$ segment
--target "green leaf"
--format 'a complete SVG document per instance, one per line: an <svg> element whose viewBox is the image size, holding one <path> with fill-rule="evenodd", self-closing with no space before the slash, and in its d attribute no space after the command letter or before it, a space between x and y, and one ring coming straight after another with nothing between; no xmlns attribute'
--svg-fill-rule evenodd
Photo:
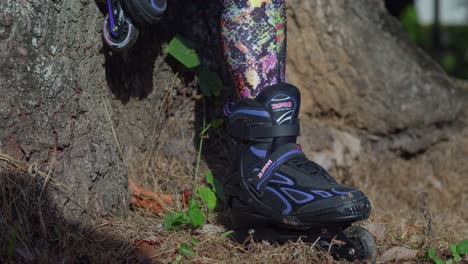
<svg viewBox="0 0 468 264"><path fill-rule="evenodd" d="M221 80L218 75L214 72L206 70L202 70L199 74L198 76L200 89L203 95L206 96L219 96L221 91L223 87L223 84Z"/></svg>
<svg viewBox="0 0 468 264"><path fill-rule="evenodd" d="M452 252L452 254L458 254L457 251L457 245L455 244L450 244L450 249Z"/></svg>
<svg viewBox="0 0 468 264"><path fill-rule="evenodd" d="M451 259L450 259L446 261L445 264L453 264L453 260Z"/></svg>
<svg viewBox="0 0 468 264"><path fill-rule="evenodd" d="M216 128L220 127L223 124L224 120L225 119L219 118L215 118L217 119L213 119L211 122L211 127Z"/></svg>
<svg viewBox="0 0 468 264"><path fill-rule="evenodd" d="M179 252L179 254L186 256L195 256L195 253L187 244L183 243L181 244L180 245L178 250Z"/></svg>
<svg viewBox="0 0 468 264"><path fill-rule="evenodd" d="M201 92L203 96L207 97L211 97L212 96L212 92L210 88L210 85L206 83L206 80L202 79L201 75L197 78L199 78L199 87Z"/></svg>
<svg viewBox="0 0 468 264"><path fill-rule="evenodd" d="M173 264L179 264L180 263L182 259L182 255L179 254L176 258L172 263Z"/></svg>
<svg viewBox="0 0 468 264"><path fill-rule="evenodd" d="M436 258L432 260L437 264L444 264L444 263L440 258L436 257Z"/></svg>
<svg viewBox="0 0 468 264"><path fill-rule="evenodd" d="M173 220L175 216L175 214L171 212L168 212L164 217L163 221L163 225L164 229L169 230L173 229Z"/></svg>
<svg viewBox="0 0 468 264"><path fill-rule="evenodd" d="M432 260L434 260L436 258L436 254L435 249L436 248L432 247L428 250L428 257Z"/></svg>
<svg viewBox="0 0 468 264"><path fill-rule="evenodd" d="M211 171L206 171L205 174L206 179L209 184L214 192L215 192L216 196L222 200L220 201L224 201L224 195L223 186L219 181L215 179Z"/></svg>
<svg viewBox="0 0 468 264"><path fill-rule="evenodd" d="M457 246L457 253L461 255L468 254L468 240L462 240Z"/></svg>
<svg viewBox="0 0 468 264"><path fill-rule="evenodd" d="M176 214L172 212L169 212L169 213L165 215L163 222L164 229L169 230L178 230L183 224L187 224L191 222L190 221L189 217L185 214L186 213L180 212Z"/></svg>
<svg viewBox="0 0 468 264"><path fill-rule="evenodd" d="M179 35L176 35L167 46L167 52L188 68L192 68L196 67L200 65L200 60L194 48L195 47L194 43L184 38Z"/></svg>
<svg viewBox="0 0 468 264"><path fill-rule="evenodd" d="M461 259L461 257L457 251L457 245L455 244L451 244L450 246L450 250L451 250L453 257L454 255L454 260L456 261L460 261Z"/></svg>
<svg viewBox="0 0 468 264"><path fill-rule="evenodd" d="M189 209L188 214L190 218L191 224L195 227L197 227L205 223L205 217L201 211L198 202L193 199L192 198L189 202Z"/></svg>
<svg viewBox="0 0 468 264"><path fill-rule="evenodd" d="M199 188L199 191L200 199L205 203L209 210L214 210L216 206L217 201L215 193L209 188L204 186L203 186Z"/></svg>
<svg viewBox="0 0 468 264"><path fill-rule="evenodd" d="M215 189L214 180L214 176L212 172L208 170L208 171L205 172L205 177L207 182L210 184L211 188Z"/></svg>
<svg viewBox="0 0 468 264"><path fill-rule="evenodd" d="M220 236L224 237L227 237L235 233L233 230L230 230L225 232Z"/></svg>
<svg viewBox="0 0 468 264"><path fill-rule="evenodd" d="M196 238L192 237L191 239L191 243L195 246L197 246L199 242Z"/></svg>

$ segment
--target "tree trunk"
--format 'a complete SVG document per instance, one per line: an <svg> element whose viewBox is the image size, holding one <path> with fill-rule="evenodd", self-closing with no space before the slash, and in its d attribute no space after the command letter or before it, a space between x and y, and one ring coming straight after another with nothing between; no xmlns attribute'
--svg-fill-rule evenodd
<svg viewBox="0 0 468 264"><path fill-rule="evenodd" d="M108 92L105 82L104 60L100 35L102 16L92 1L8 1L0 2L0 51L2 55L0 59L0 91L3 95L0 101L0 145L3 152L17 159L38 164L46 173L50 168L52 177L60 184L50 192L56 207L66 219L75 220L91 215L95 212L99 214L116 213L125 208L128 201L126 171L120 159L110 127L110 122L106 117L105 104Z"/></svg>
<svg viewBox="0 0 468 264"><path fill-rule="evenodd" d="M326 113L332 113L352 126L360 128L375 134L382 135L415 127L424 127L432 124L452 122L464 108L464 96L447 75L425 54L411 42L403 32L398 22L385 11L383 1L308 1L290 0L292 8L289 23L289 68L288 76L290 80L303 88L308 99L304 104L303 111L314 115Z"/></svg>
<svg viewBox="0 0 468 264"><path fill-rule="evenodd" d="M169 1L170 9L162 23L150 29L143 30L135 47L124 54L113 53L103 44L101 34L103 15L95 2L89 0L31 1L3 0L0 4L0 87L0 145L2 152L18 160L40 164L39 168L49 171L58 184L49 191L56 208L69 220L78 221L90 216L121 213L128 205L127 168L136 176L145 175L149 157L156 151L190 163L195 160L196 129L200 111L193 94L197 93L194 73L185 69L164 53L165 44L177 33L196 43L204 67L219 73L225 84L222 98L232 98L234 92L221 55L219 29L220 2L209 0L185 1ZM453 123L463 110L466 92L458 89L451 79L404 35L396 21L385 12L383 2L368 0L354 1L288 0L289 9L288 32L288 81L300 87L303 94L302 116L304 129L302 140L310 144L310 152L318 155L322 148L316 138L341 137L346 144L353 144L355 138L315 127L339 127L332 121L341 120L350 134L382 137L386 148L397 147L402 138L393 139L394 133L437 127ZM411 149L401 143L406 152L418 152L444 136L434 132ZM220 116L219 104L212 104L209 116ZM324 162L331 157L324 155Z"/></svg>
<svg viewBox="0 0 468 264"><path fill-rule="evenodd" d="M101 33L105 9L99 1L17 1L9 0L0 2L0 92L4 95L0 101L0 146L3 153L17 160L39 165L36 169L46 173L51 169L50 194L53 205L68 221L82 221L90 216L122 213L128 205L127 174L128 167L141 171L150 153L160 149L169 156L178 156L192 162L195 158L192 138L194 134L194 116L196 85L193 73L183 68L164 53L164 46L177 33L184 35L197 43L205 66L215 70L219 69L226 76L220 50L218 31L220 4L213 1L202 1L195 3L172 1L165 20L154 28L142 30L137 45L131 50L122 54L113 52L103 44Z"/></svg>

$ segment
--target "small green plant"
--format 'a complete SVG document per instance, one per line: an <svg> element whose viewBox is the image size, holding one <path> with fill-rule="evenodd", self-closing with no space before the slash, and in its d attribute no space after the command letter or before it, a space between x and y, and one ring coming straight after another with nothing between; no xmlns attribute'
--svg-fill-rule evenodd
<svg viewBox="0 0 468 264"><path fill-rule="evenodd" d="M184 256L195 256L195 252L191 249L189 245L185 243L181 243L178 250L179 254L180 254Z"/></svg>
<svg viewBox="0 0 468 264"><path fill-rule="evenodd" d="M205 216L201 211L199 203L195 199L190 199L188 209L185 211L181 211L176 213L170 212L166 214L163 221L163 225L165 229L170 230L177 230L184 226L189 225L194 226L192 227L197 227L205 223Z"/></svg>
<svg viewBox="0 0 468 264"><path fill-rule="evenodd" d="M179 35L176 35L167 46L166 51L172 56L189 69L193 69L196 71L199 83L199 87L202 94L205 97L219 96L223 87L223 83L221 79L218 74L214 72L204 68L201 65L201 61L195 49L195 44L191 41Z"/></svg>
<svg viewBox="0 0 468 264"><path fill-rule="evenodd" d="M170 212L165 215L163 225L165 229L170 230L177 230L184 226L190 226L197 227L204 224L206 221L206 217L201 208L200 204L194 199L190 199L188 209L185 211L180 211L176 213ZM213 174L209 170L205 174L206 180L210 187L205 186L201 186L198 188L198 192L200 199L207 208L209 212L213 211L216 207L217 203L217 194L216 190L220 190L222 193L222 189L220 185L214 178Z"/></svg>
<svg viewBox="0 0 468 264"><path fill-rule="evenodd" d="M205 222L205 217L200 208L200 207L199 203L196 200L192 199L189 201L189 205L188 214L190 218L191 222L191 224L195 227L197 227L204 224Z"/></svg>
<svg viewBox="0 0 468 264"><path fill-rule="evenodd" d="M199 189L199 194L200 198L205 204L210 211L214 210L216 206L217 202L217 199L215 194L210 188L205 186L201 186Z"/></svg>
<svg viewBox="0 0 468 264"><path fill-rule="evenodd" d="M455 262L458 262L462 260L462 255L464 255L468 254L468 240L462 240L458 245L454 244L450 244L450 250L452 254L453 258L451 258L444 262L443 260L438 257L437 256L436 251L434 247L429 248L428 252L428 256L430 260L437 264L451 264Z"/></svg>
<svg viewBox="0 0 468 264"><path fill-rule="evenodd" d="M173 264L177 264L181 262L184 256L187 257L192 257L196 255L195 251L191 248L191 246L185 243L183 243L179 245L178 252L179 253L178 255L172 263ZM196 246L198 245L198 241L196 238L192 238L191 240L191 244L194 246Z"/></svg>
<svg viewBox="0 0 468 264"><path fill-rule="evenodd" d="M208 125L206 121L206 113L205 98L215 97L219 97L223 87L223 83L218 74L201 66L201 61L195 49L195 44L191 41L177 34L168 45L166 51L186 67L190 69L195 69L199 83L199 87L202 94L201 98L203 101L203 121L202 130L199 135L200 140L197 161L195 172L194 194L197 190L202 197L207 200L203 200L207 205L210 210L214 209L213 204L212 194L205 188L198 190L197 186L196 186L204 139L207 137L207 133L210 128L217 128L221 126L224 120L221 118L214 118ZM215 188L213 183L213 190L220 188Z"/></svg>
<svg viewBox="0 0 468 264"><path fill-rule="evenodd" d="M213 179L210 181L208 181L212 187L217 197L221 199L224 204L225 202L224 189L222 183L215 179L213 175L213 174L209 171L205 173L210 174L205 177Z"/></svg>
<svg viewBox="0 0 468 264"><path fill-rule="evenodd" d="M211 71L209 71L205 69L206 70L201 70L198 75L199 85L201 91L204 96L209 97L214 96L216 97L221 96L220 95L223 85L222 81L217 74Z"/></svg>
<svg viewBox="0 0 468 264"><path fill-rule="evenodd" d="M199 144L197 160L195 170L193 193L199 195L189 200L188 209L176 213L172 212L165 215L164 220L164 228L170 230L177 230L181 228L190 226L195 227L202 225L206 222L206 216L203 212L211 212L217 207L217 197L224 198L223 190L221 184L216 180L210 171L205 172L205 178L208 185L197 186L204 139L208 137L207 132L212 128L217 128L221 126L224 120L221 118L215 118L208 123L206 119L206 105L205 98L219 97L223 86L222 80L216 73L200 67L201 62L196 52L194 43L180 36L176 36L169 44L166 51L189 69L195 68L197 74L203 107L203 119L202 128L199 137ZM178 249L178 255L172 263L177 264L181 262L184 257L190 257L195 256L194 250L187 243L181 243ZM195 238L191 238L191 245L195 246L199 243ZM198 198L207 209L202 211L202 206L197 202ZM223 234L224 237L231 235L234 231L228 231Z"/></svg>
<svg viewBox="0 0 468 264"><path fill-rule="evenodd" d="M221 126L224 120L219 118L212 120L207 126L206 117L205 101L203 101L203 119L202 130L199 135L200 140L194 178L194 188L195 192L199 191L198 192L200 198L204 203L207 207L209 211L213 211L217 205L216 190L221 190L220 184L216 184L213 174L209 171L205 173L206 180L210 187L202 186L198 188L197 184L203 146L204 140L207 137L206 134L210 128L217 128Z"/></svg>
<svg viewBox="0 0 468 264"><path fill-rule="evenodd" d="M215 209L217 202L215 191L221 189L219 185L215 181L211 172L205 174L206 179L210 186L197 186L203 143L210 128L217 128L222 125L223 119L219 118L215 118L208 125L206 121L205 97L219 96L223 85L221 80L216 73L200 68L201 63L198 55L195 50L195 44L181 36L176 35L168 45L167 52L188 68L196 68L198 77L200 90L202 94L203 106L203 121L202 130L199 135L200 139L195 173L193 193L198 194L200 199L209 211L213 211ZM206 223L206 217L195 197L190 199L188 209L184 211L176 212L171 212L165 215L164 220L164 228L170 230L177 230L184 226L190 226L197 227Z"/></svg>
<svg viewBox="0 0 468 264"><path fill-rule="evenodd" d="M223 237L228 237L234 234L236 232L232 230L229 230L225 232L220 236Z"/></svg>

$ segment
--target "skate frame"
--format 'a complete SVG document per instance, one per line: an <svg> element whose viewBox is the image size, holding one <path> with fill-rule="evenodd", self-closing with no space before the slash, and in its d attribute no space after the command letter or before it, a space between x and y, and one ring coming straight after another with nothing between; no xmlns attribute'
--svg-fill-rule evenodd
<svg viewBox="0 0 468 264"><path fill-rule="evenodd" d="M107 3L109 18L110 31L113 36L117 37L121 34L123 33L124 26L126 19L123 11L122 6L119 0L107 0Z"/></svg>
<svg viewBox="0 0 468 264"><path fill-rule="evenodd" d="M262 227L264 228L246 229L236 229L233 237L236 241L245 245L251 245L255 241L267 241L273 243L283 244L289 241L302 241L313 245L317 245L328 252L335 258L344 258L353 261L360 258L361 252L360 245L357 245L344 234L342 227L337 227L321 228L313 231L311 228L302 230L286 229L279 227Z"/></svg>

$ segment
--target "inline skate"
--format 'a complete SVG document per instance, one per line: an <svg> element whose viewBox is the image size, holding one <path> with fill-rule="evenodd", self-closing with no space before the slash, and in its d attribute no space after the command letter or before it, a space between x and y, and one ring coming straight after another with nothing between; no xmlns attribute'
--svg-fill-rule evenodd
<svg viewBox="0 0 468 264"><path fill-rule="evenodd" d="M314 243L327 250L336 258L345 258L351 261L365 261L376 262L376 244L371 234L364 227L352 226L353 222L366 219L370 216L371 205L367 197L361 191L345 187L337 183L324 168L306 158L296 140L300 132L298 116L301 100L299 90L293 85L282 83L264 89L255 99L243 99L236 103L228 103L224 109L227 120L231 144L230 161L231 165L225 186L225 192L232 221L235 227L234 238L242 244L249 240L263 240L280 243L299 240Z"/></svg>
<svg viewBox="0 0 468 264"><path fill-rule="evenodd" d="M103 37L107 45L114 50L120 51L125 50L133 46L137 39L139 32L138 28L140 28L157 23L162 17L167 7L167 3L166 0L107 0L107 14L103 24Z"/></svg>

